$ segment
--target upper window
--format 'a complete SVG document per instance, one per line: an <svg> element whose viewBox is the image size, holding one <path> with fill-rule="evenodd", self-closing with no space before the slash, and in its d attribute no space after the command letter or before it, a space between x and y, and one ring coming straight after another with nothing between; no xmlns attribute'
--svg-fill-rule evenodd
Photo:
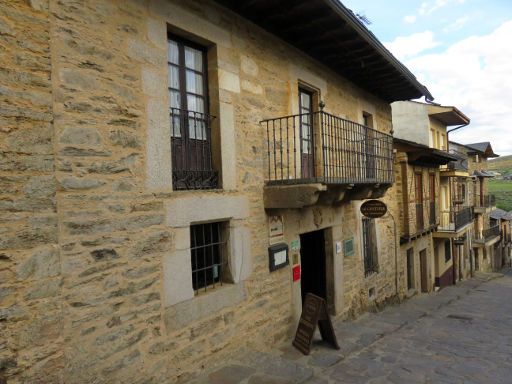
<svg viewBox="0 0 512 384"><path fill-rule="evenodd" d="M421 173L415 173L415 199L416 203L422 203L423 201L423 177Z"/></svg>
<svg viewBox="0 0 512 384"><path fill-rule="evenodd" d="M301 121L300 122L301 157L301 172L303 178L309 178L314 177L314 152L313 119L313 93L308 90L299 87L299 109Z"/></svg>
<svg viewBox="0 0 512 384"><path fill-rule="evenodd" d="M226 232L227 230L224 222L215 222L211 223L193 225L190 227L191 241L191 251L192 279L193 289L197 292L202 289L206 290L222 284L228 277L226 249L227 239Z"/></svg>
<svg viewBox="0 0 512 384"><path fill-rule="evenodd" d="M444 242L445 254L445 262L449 262L451 258L451 244L449 240L448 240Z"/></svg>
<svg viewBox="0 0 512 384"><path fill-rule="evenodd" d="M378 258L377 243L376 234L375 219L368 218L364 217L362 221L363 243L364 268L365 276L378 272Z"/></svg>
<svg viewBox="0 0 512 384"><path fill-rule="evenodd" d="M218 174L213 169L211 147L211 117L208 113L207 66L205 49L192 43L184 41L178 38L170 38L168 42L168 79L171 125L171 134L173 177L173 183L174 189L202 189L217 188L218 182Z"/></svg>

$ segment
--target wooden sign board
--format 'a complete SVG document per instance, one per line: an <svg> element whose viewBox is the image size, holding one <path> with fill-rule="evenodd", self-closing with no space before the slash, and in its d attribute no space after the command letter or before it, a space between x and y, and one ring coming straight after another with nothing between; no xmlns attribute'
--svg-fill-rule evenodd
<svg viewBox="0 0 512 384"><path fill-rule="evenodd" d="M387 211L387 207L386 204L379 200L368 200L362 204L360 208L360 212L365 216L369 218L379 218L385 215Z"/></svg>
<svg viewBox="0 0 512 384"><path fill-rule="evenodd" d="M322 339L330 344L336 349L340 349L334 331L327 309L327 306L325 300L311 293L307 293L304 303L301 316L296 333L295 337L292 344L305 355L309 355L313 338L317 325L318 325Z"/></svg>

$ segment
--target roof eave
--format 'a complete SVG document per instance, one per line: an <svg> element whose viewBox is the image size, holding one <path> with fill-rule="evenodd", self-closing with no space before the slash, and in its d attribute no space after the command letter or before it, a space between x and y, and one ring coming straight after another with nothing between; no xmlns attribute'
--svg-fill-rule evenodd
<svg viewBox="0 0 512 384"><path fill-rule="evenodd" d="M376 38L374 34L361 24L361 23L349 9L342 5L339 0L324 0L348 23L371 45L391 64L403 74L407 79L418 91L418 98L424 96L426 100L433 101L434 98L426 86L422 85L416 78L388 49Z"/></svg>

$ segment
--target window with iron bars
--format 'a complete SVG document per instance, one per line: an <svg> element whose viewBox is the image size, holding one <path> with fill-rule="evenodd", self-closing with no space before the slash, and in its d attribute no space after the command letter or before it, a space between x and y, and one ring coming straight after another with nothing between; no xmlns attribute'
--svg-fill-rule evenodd
<svg viewBox="0 0 512 384"><path fill-rule="evenodd" d="M363 238L363 243L364 265L365 276L378 272L378 258L377 243L376 234L375 219L367 218L363 218L362 224Z"/></svg>
<svg viewBox="0 0 512 384"><path fill-rule="evenodd" d="M194 290L197 294L201 290L207 290L223 284L226 279L228 273L227 262L227 252L226 248L227 242L227 222L214 222L212 223L198 224L190 226L191 246L192 280Z"/></svg>

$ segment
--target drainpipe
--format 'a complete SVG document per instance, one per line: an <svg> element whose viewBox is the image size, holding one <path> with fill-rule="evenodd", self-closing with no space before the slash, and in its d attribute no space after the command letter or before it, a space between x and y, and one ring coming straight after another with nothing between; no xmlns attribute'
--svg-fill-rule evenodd
<svg viewBox="0 0 512 384"><path fill-rule="evenodd" d="M449 133L462 128L468 125L469 125L469 121L468 123L464 124L461 125L451 129L447 130L446 138L447 144L446 142L447 153L449 150Z"/></svg>
<svg viewBox="0 0 512 384"><path fill-rule="evenodd" d="M398 295L398 252L397 239L397 235L396 222L394 217L388 209L388 212L387 212L393 221L394 236L394 240L395 260L395 293L397 297Z"/></svg>
<svg viewBox="0 0 512 384"><path fill-rule="evenodd" d="M447 130L447 134L453 131L457 130L466 126L470 124L468 123L467 123L456 127L449 130Z"/></svg>

